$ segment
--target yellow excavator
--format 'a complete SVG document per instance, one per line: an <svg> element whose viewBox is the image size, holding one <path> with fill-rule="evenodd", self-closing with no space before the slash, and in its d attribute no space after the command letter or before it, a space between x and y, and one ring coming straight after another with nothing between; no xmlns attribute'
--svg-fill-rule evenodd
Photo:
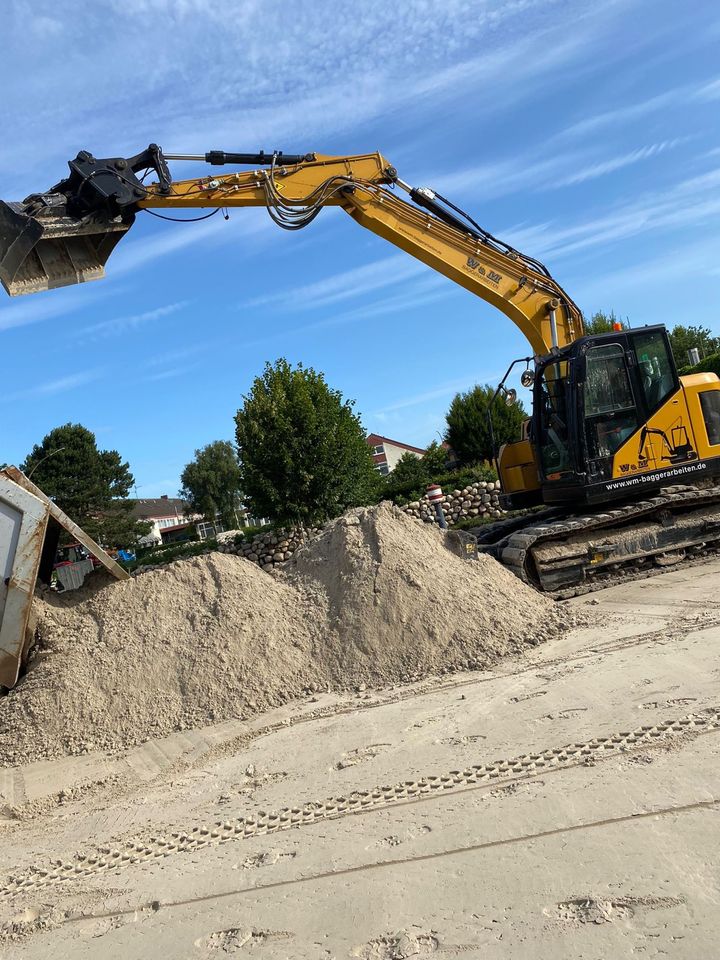
<svg viewBox="0 0 720 960"><path fill-rule="evenodd" d="M362 225L501 310L527 336L533 355L512 362L498 390L510 401L515 393L504 385L517 363L524 365L519 380L533 392L533 412L517 441L503 445L496 460L507 510L546 507L476 531L480 549L490 552L526 581L558 596L580 592L607 580L678 562L683 557L720 547L720 488L713 479L720 471L720 379L711 372L678 377L665 328L658 325L585 336L581 311L540 262L492 236L456 205L431 189L411 187L381 154L339 156L209 152L203 155L166 155L154 144L135 156L98 159L84 150L69 163L70 175L44 193L33 194L21 203L0 203L0 280L11 297L100 278L111 252L142 210L166 216L179 209L209 209L209 215L230 207L264 207L277 225L293 231L307 226L326 206L339 206ZM252 167L244 170L173 182L169 160Z"/></svg>

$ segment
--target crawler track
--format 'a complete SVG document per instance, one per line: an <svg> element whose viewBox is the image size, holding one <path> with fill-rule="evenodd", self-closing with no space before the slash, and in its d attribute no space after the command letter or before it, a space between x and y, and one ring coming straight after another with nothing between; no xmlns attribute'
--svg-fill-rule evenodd
<svg viewBox="0 0 720 960"><path fill-rule="evenodd" d="M628 580L650 576L670 565L686 559L701 558L720 549L720 486L705 488L676 486L663 489L658 496L601 512L567 516L554 508L528 518L528 526L519 526L517 517L476 531L480 551L492 554L525 582L558 598L567 598Z"/></svg>

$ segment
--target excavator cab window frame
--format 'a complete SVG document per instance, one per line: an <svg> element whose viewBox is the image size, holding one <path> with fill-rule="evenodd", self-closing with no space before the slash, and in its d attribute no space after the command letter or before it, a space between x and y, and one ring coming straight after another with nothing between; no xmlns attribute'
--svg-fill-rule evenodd
<svg viewBox="0 0 720 960"><path fill-rule="evenodd" d="M666 328L658 325L628 330L626 335L629 341L629 352L634 359L635 372L640 404L646 420L662 406L672 394L681 388ZM660 357L657 353L648 356L649 342L652 338L661 341L664 357Z"/></svg>
<svg viewBox="0 0 720 960"><path fill-rule="evenodd" d="M584 346L578 368L578 420L582 425L580 440L583 453L585 472L590 483L606 480L612 475L613 459L618 448L641 426L642 414L638 400L638 387L627 341L624 335L587 342ZM602 397L605 401L601 407L597 405Z"/></svg>
<svg viewBox="0 0 720 960"><path fill-rule="evenodd" d="M572 438L576 435L576 408L572 402L574 383L574 351L570 348L558 351L537 365L533 401L533 416L532 435L538 451L539 467L543 482L574 481L577 473L577 448ZM560 391L556 391L554 397L548 387L549 383L561 384Z"/></svg>

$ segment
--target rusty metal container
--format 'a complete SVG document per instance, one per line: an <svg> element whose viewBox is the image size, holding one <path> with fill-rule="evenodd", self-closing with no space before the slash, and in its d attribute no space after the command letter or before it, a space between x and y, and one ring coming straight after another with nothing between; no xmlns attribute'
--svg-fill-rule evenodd
<svg viewBox="0 0 720 960"><path fill-rule="evenodd" d="M12 466L0 471L0 686L10 688L15 685L24 656L32 639L30 624L33 594L38 580L49 583L60 533L63 528L80 543L117 579L128 579L129 574L50 500L20 471Z"/></svg>

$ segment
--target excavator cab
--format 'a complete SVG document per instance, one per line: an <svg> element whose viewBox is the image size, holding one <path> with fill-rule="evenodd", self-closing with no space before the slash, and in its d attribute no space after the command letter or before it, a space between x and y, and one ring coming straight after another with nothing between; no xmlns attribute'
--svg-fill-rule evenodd
<svg viewBox="0 0 720 960"><path fill-rule="evenodd" d="M533 417L524 437L500 450L499 466L506 507L513 509L539 504L583 505L636 495L639 488L647 492L699 472L720 473L720 432L720 380L712 373L679 379L665 328L660 325L584 337L537 360L533 388Z"/></svg>
<svg viewBox="0 0 720 960"><path fill-rule="evenodd" d="M709 391L717 396L720 384L713 375L700 375L708 380L691 388L678 377L666 329L660 325L584 337L540 360L536 367L531 437L536 455L542 502L549 504L589 504L635 494L638 487L648 491L670 483L681 473L672 470L682 464L686 473L695 472L699 459L698 444L710 454L713 421L703 414L717 405L705 396ZM697 411L691 402L696 389L698 393Z"/></svg>

